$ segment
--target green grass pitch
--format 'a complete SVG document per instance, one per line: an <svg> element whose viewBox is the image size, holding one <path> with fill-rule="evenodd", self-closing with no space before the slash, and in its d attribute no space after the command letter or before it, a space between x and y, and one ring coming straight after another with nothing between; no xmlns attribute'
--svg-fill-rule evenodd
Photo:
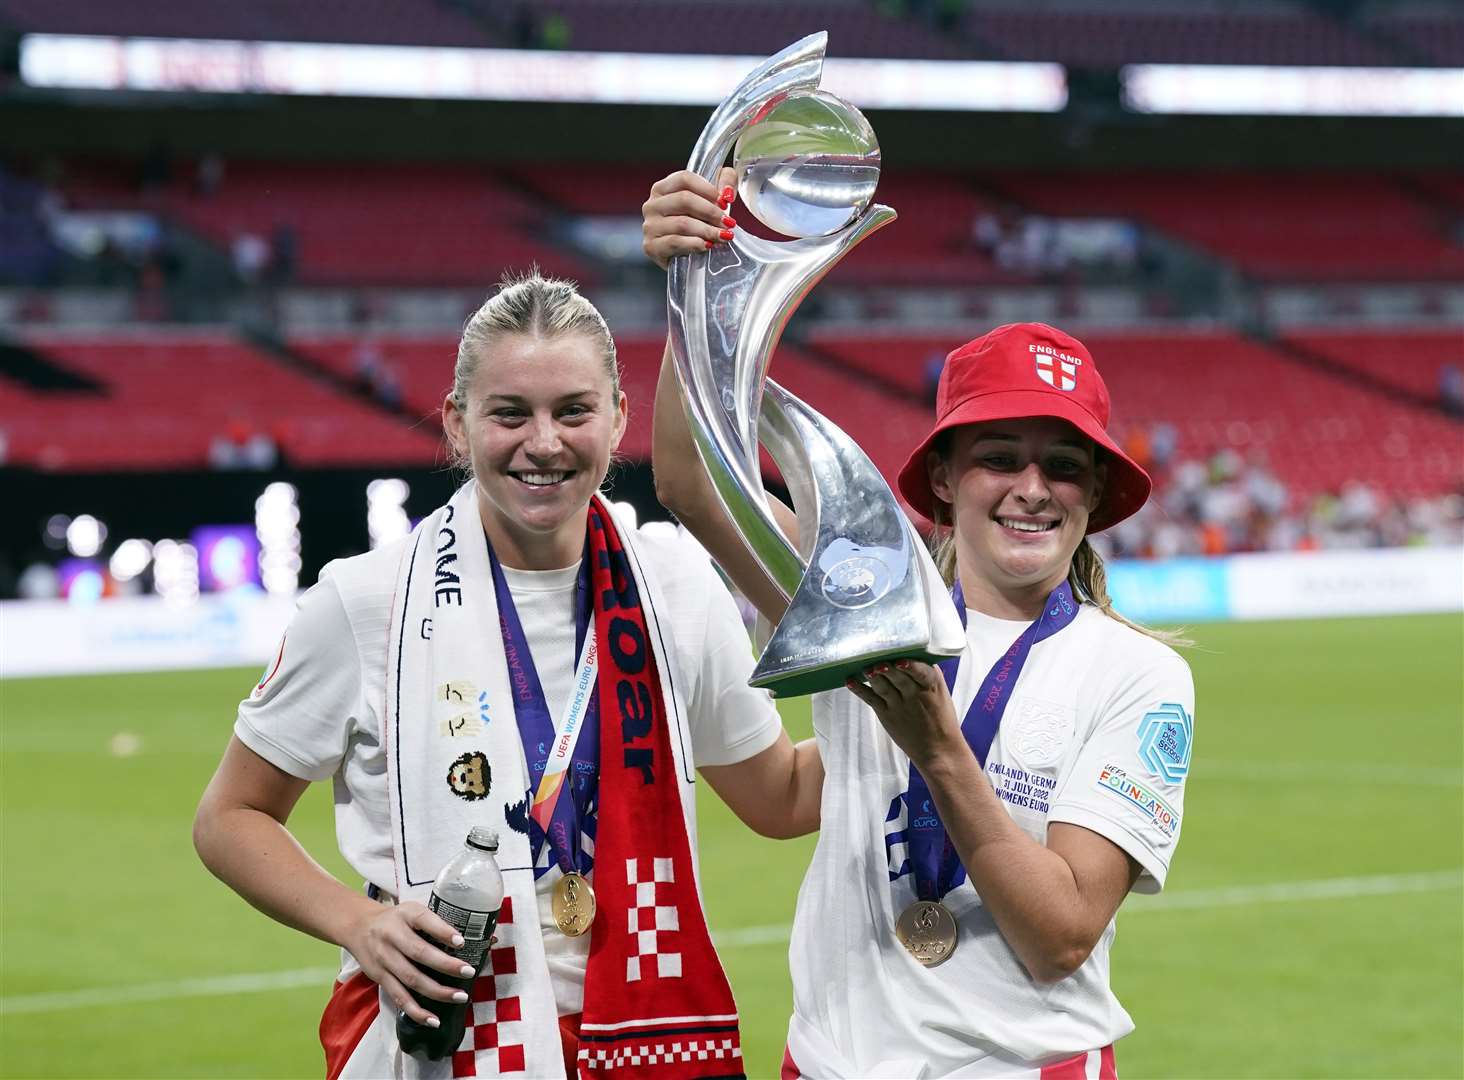
<svg viewBox="0 0 1464 1080"><path fill-rule="evenodd" d="M1452 616L1201 626L1196 628L1197 746L1179 851L1164 896L1132 899L1121 912L1113 959L1115 987L1139 1026L1117 1049L1120 1075L1136 1077L1459 1077L1464 1074L1464 850L1464 708L1461 704L1464 622ZM309 1077L323 1074L315 1027L327 991L335 950L268 921L211 878L196 861L188 835L193 808L227 738L235 703L256 677L253 670L7 681L0 685L0 1070L4 1077ZM750 836L704 788L701 835L704 892L740 1004L749 1075L776 1076L790 1001L784 933L811 841L780 844ZM347 873L334 847L328 785L314 785L291 823L298 837L335 873ZM807 705L795 701L785 714L795 736L807 732ZM282 988L245 990L281 973ZM218 980L245 976L231 991Z"/></svg>

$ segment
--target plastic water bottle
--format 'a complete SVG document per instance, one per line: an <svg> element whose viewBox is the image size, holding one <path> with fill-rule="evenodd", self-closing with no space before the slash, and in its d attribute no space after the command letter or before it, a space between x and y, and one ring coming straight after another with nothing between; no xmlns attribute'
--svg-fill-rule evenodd
<svg viewBox="0 0 1464 1080"><path fill-rule="evenodd" d="M495 857L499 837L493 829L475 826L468 834L463 850L439 871L427 907L452 926L464 939L464 944L456 949L419 932L425 940L482 973L504 893L503 879ZM471 1003L432 1000L412 991L417 1002L440 1019L440 1027L434 1028L413 1020L403 1011L399 1011L395 1029L402 1051L437 1062L450 1056L461 1044ZM470 992L474 977L451 976L419 964L419 968L435 982Z"/></svg>

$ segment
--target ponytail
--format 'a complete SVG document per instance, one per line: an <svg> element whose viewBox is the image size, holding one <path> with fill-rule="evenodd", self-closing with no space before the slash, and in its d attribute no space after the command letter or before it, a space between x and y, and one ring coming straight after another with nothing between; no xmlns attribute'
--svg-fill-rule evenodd
<svg viewBox="0 0 1464 1080"><path fill-rule="evenodd" d="M1184 647L1193 645L1193 641L1184 636L1181 631L1156 630L1128 619L1115 609L1108 594L1106 569L1101 556L1085 536L1074 554L1068 576L1068 582L1078 600L1092 604L1109 617L1127 627L1172 647Z"/></svg>

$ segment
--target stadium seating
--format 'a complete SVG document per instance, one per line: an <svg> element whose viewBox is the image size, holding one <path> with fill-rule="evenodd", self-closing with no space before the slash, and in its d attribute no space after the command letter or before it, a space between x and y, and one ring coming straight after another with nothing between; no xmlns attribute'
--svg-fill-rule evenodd
<svg viewBox="0 0 1464 1080"><path fill-rule="evenodd" d="M275 41L304 41L451 46L483 46L495 43L474 20L435 0L310 0L304 4L287 0L251 0L245 4L223 0L131 0L123 6L103 0L71 0L65 4L47 0L0 0L0 23L9 23L19 30L75 34Z"/></svg>
<svg viewBox="0 0 1464 1080"><path fill-rule="evenodd" d="M894 169L883 178L876 198L898 210L900 218L855 249L836 271L841 285L955 285L1030 281L1035 270L997 264L973 234L980 218L1018 222L1024 213L1077 218L1105 217L1134 221L1265 281L1438 281L1464 277L1464 191L1456 175L1137 173L942 173ZM222 183L211 195L197 192L180 166L163 186L139 190L123 179L140 168L137 163L83 162L69 164L64 189L69 204L82 209L141 208L164 214L226 251L235 238L250 234L269 242L282 225L292 233L296 249L294 279L307 285L483 285L508 267L538 266L591 287L600 281L596 263L558 240L558 225L573 214L633 219L664 165L629 165L593 173L550 163L489 169L465 165L325 164L231 160ZM740 201L733 210L744 229L767 235Z"/></svg>
<svg viewBox="0 0 1464 1080"><path fill-rule="evenodd" d="M1434 494L1455 489L1464 479L1464 427L1432 410L1401 403L1342 378L1290 360L1278 351L1226 331L1086 331L1080 334L1100 366L1115 403L1113 426L1118 433L1167 421L1178 430L1180 456L1203 459L1228 446L1264 461L1300 497L1339 489L1350 480L1361 480L1400 495ZM852 392L862 377L878 379L894 389L878 392L865 417L883 414L903 392L903 407L917 410L921 423L929 422L926 408L912 404L924 393L926 362L958 344L962 335L902 337L820 333L810 340L831 364L845 363L853 379L825 366L819 380L808 380L819 408ZM1357 362L1402 368L1400 351L1364 334L1304 338L1307 344L1371 360ZM866 422L849 429L875 441L866 447L888 477L919 434L887 437L886 425ZM1417 348L1407 350L1410 386L1437 378L1437 366L1422 362L1417 353L1432 348L1447 358L1448 334L1409 336ZM1454 357L1461 346L1456 333Z"/></svg>
<svg viewBox="0 0 1464 1080"><path fill-rule="evenodd" d="M1012 1L965 5L965 16L946 10L938 23L916 13L897 15L860 0L743 0L731 6L669 0L537 0L533 3L450 3L439 0L256 0L246 5L219 0L138 0L125 6L90 0L60 4L43 0L0 0L0 23L24 31L84 34L476 47L543 46L589 50L769 55L807 33L827 29L836 55L942 59L983 58L1056 61L1080 67L1109 68L1132 62L1382 65L1464 63L1464 40L1457 20L1437 9L1393 10L1378 5L1351 24L1326 18L1301 3L1278 0L1232 8L1174 2L1129 6L1074 3L1037 7Z"/></svg>
<svg viewBox="0 0 1464 1080"><path fill-rule="evenodd" d="M1406 61L1415 64L1434 64L1446 66L1464 66L1464 26L1455 13L1449 15L1444 4L1435 5L1432 10L1397 10L1404 5L1375 5L1362 24L1366 31L1390 42L1406 53Z"/></svg>
<svg viewBox="0 0 1464 1080"><path fill-rule="evenodd" d="M1198 248L1231 261L1243 271L1268 280L1420 280L1457 279L1464 274L1464 243L1449 232L1458 222L1388 178L1378 175L1171 173L1011 174L994 178L995 185L1032 210L1054 215L1111 215L1142 221Z"/></svg>
<svg viewBox="0 0 1464 1080"><path fill-rule="evenodd" d="M248 233L270 243L282 226L291 231L296 248L294 279L305 284L348 285L478 285L495 280L503 270L536 263L546 272L568 276L588 285L596 281L593 266L546 239L549 218L546 207L495 178L489 170L461 165L323 164L239 161L226 164L224 181L213 193L199 193L181 170L161 187L140 192L118 179L130 170L99 162L79 164L70 170L65 187L69 201L81 208L140 207L165 214L227 251L235 239Z"/></svg>
<svg viewBox="0 0 1464 1080"><path fill-rule="evenodd" d="M58 471L95 472L207 468L212 441L237 430L271 437L289 464L314 467L407 463L430 466L437 460L439 440L434 429L417 430L324 382L313 380L222 333L204 331L152 332L137 335L49 333L27 335L23 342L57 365L102 383L106 393L39 393L0 381L0 409L8 445L8 464Z"/></svg>
<svg viewBox="0 0 1464 1080"><path fill-rule="evenodd" d="M1090 10L1034 9L1024 5L1002 6L972 5L961 27L967 35L987 46L994 54L1010 59L1056 61L1079 67L1112 68L1134 62L1352 65L1391 65L1404 61L1398 52L1354 29L1326 19L1300 5L1275 7L1269 11L1204 10L1198 5L1176 5L1170 10Z"/></svg>
<svg viewBox="0 0 1464 1080"><path fill-rule="evenodd" d="M336 334L304 335L291 339L290 348L344 382L366 382L363 359L368 356L390 373L399 386L403 405L410 414L426 418L438 416L445 393L451 387L457 348L457 338L436 334L413 334L394 333L377 335Z"/></svg>
<svg viewBox="0 0 1464 1080"><path fill-rule="evenodd" d="M1431 410L1402 404L1339 377L1288 360L1271 348L1224 331L1169 332L1083 333L1115 400L1114 423L1118 429L1167 421L1179 430L1179 455L1202 458L1228 446L1247 456L1259 456L1298 496L1337 491L1350 481L1361 481L1398 497L1455 491L1464 480L1464 427Z"/></svg>
<svg viewBox="0 0 1464 1080"><path fill-rule="evenodd" d="M267 429L291 463L309 466L435 462L440 443L432 420L450 383L457 340L447 335L374 335L369 339L378 363L391 368L400 382L405 409L423 422L403 422L351 394L364 339L352 335L306 336L290 342L295 352L320 368L322 378L312 379L222 334L190 331L105 338L59 334L34 335L26 342L61 366L104 383L106 394L42 394L0 381L11 463L61 470L203 467L211 440L241 418L267 418ZM1341 376L1290 359L1275 349L1222 330L1083 332L1116 401L1115 431L1167 422L1177 427L1180 456L1203 458L1226 446L1262 458L1300 497L1360 479L1399 495L1437 494L1464 483L1464 428L1438 411L1390 397L1344 376L1348 368L1417 396L1434 394L1440 363L1461 358L1458 334L1422 332L1407 335L1322 331L1293 334L1292 342L1343 367ZM774 358L772 376L855 436L886 477L892 477L930 421L925 388L926 362L950 349L958 336L818 332L803 348L785 344ZM620 453L631 459L649 459L651 417L662 346L659 335L631 335L617 342L632 418Z"/></svg>
<svg viewBox="0 0 1464 1080"><path fill-rule="evenodd" d="M533 8L541 26L546 19L557 18L566 48L587 50L768 55L810 33L822 30L829 32L831 51L838 55L925 58L958 58L972 54L959 40L935 32L916 21L888 16L861 2L746 0L730 6L660 0L545 0Z"/></svg>
<svg viewBox="0 0 1464 1080"><path fill-rule="evenodd" d="M1392 328L1385 330L1292 329L1284 338L1346 370L1359 372L1380 383L1393 386L1423 400L1438 399L1441 369L1448 363L1464 369L1464 333L1459 330L1425 330Z"/></svg>

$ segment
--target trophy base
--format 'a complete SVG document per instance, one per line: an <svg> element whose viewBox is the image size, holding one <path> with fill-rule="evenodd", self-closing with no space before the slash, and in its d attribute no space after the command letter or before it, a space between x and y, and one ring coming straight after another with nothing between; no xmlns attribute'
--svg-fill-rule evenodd
<svg viewBox="0 0 1464 1080"><path fill-rule="evenodd" d="M801 696L844 687L850 677L861 677L864 671L875 664L907 659L934 665L951 658L948 654L936 653L924 649L907 647L855 657L832 663L753 676L748 682L752 686L769 690L775 699Z"/></svg>

